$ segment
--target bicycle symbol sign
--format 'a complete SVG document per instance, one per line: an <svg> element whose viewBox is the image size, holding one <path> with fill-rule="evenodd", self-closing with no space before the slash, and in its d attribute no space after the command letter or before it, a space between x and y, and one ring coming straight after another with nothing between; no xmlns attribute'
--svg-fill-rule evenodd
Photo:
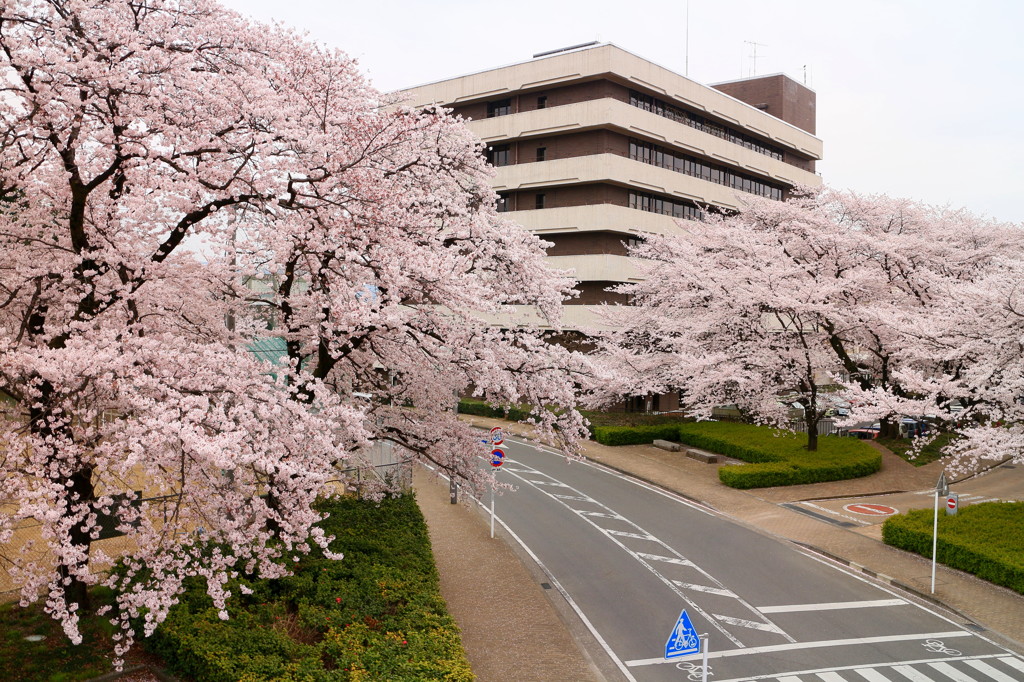
<svg viewBox="0 0 1024 682"><path fill-rule="evenodd" d="M681 613L666 643L664 658L669 659L692 654L699 653L700 649L700 639L685 609Z"/></svg>

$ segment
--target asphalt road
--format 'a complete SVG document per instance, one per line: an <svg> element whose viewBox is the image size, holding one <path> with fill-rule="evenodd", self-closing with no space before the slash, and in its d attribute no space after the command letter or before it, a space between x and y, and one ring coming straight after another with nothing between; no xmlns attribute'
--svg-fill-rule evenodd
<svg viewBox="0 0 1024 682"><path fill-rule="evenodd" d="M882 524L888 516L914 509L933 509L935 504L934 491L925 490L864 497L818 500L791 503L785 506L813 515L822 520L846 527L868 526ZM961 509L972 504L997 501L1011 502L1024 500L1024 465L1006 463L979 476L950 485L950 490L959 495L959 505ZM940 513L944 513L945 499L940 501Z"/></svg>
<svg viewBox="0 0 1024 682"><path fill-rule="evenodd" d="M588 651L610 680L700 680L700 654L667 660L663 657L684 609L694 629L680 628L680 641L705 632L708 638L709 681L771 680L781 682L989 681L1018 682L1024 679L1024 660L973 631L898 594L680 498L590 463L567 463L563 457L520 442L505 441L507 457L498 479L519 488L497 498L496 511L501 524L539 563L590 633Z"/></svg>

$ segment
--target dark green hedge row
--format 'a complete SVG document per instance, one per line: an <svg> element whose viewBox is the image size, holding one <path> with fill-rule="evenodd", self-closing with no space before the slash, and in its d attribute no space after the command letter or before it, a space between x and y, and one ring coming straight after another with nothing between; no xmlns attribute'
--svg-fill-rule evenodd
<svg viewBox="0 0 1024 682"><path fill-rule="evenodd" d="M293 566L294 576L278 580L242 581L255 592L242 596L238 584L230 586L229 620L221 621L202 587L193 584L146 644L178 673L203 681L272 680L433 680L466 681L474 679L461 645L459 632L442 598L424 521L412 495L375 504L348 498L324 503L331 516L323 523L326 533L337 536L330 548L345 554L343 561L329 561L319 554L304 556Z"/></svg>
<svg viewBox="0 0 1024 682"><path fill-rule="evenodd" d="M1024 594L1024 502L1007 503L991 502L963 506L955 516L949 516L940 511L937 550L937 561L951 567L971 573L980 578ZM888 519L882 527L883 540L886 544L931 558L932 549L933 510L914 510Z"/></svg>
<svg viewBox="0 0 1024 682"><path fill-rule="evenodd" d="M505 419L512 421L521 421L526 419L530 414L530 410L522 407L494 407L482 401L466 399L461 399L458 404L457 412L463 414L496 418Z"/></svg>
<svg viewBox="0 0 1024 682"><path fill-rule="evenodd" d="M592 426L593 439L602 444L612 446L639 444L651 444L655 439L666 440L676 440L678 435L679 423L668 424L636 426Z"/></svg>
<svg viewBox="0 0 1024 682"><path fill-rule="evenodd" d="M621 427L594 427L594 439L605 445L649 444L656 439L670 440L751 463L746 465L723 466L718 469L720 480L727 486L744 489L843 480L869 475L881 468L881 455L865 442L853 438L819 437L819 449L813 453L806 450L806 436L767 427L731 422L681 422L657 426Z"/></svg>

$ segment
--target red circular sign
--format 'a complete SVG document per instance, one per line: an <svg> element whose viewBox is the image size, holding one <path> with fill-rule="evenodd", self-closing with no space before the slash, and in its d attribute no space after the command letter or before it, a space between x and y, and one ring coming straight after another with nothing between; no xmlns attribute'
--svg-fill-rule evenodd
<svg viewBox="0 0 1024 682"><path fill-rule="evenodd" d="M952 509L956 509L957 505L957 499L951 497L947 499L947 507L952 510Z"/></svg>
<svg viewBox="0 0 1024 682"><path fill-rule="evenodd" d="M496 468L502 466L505 455L505 453L502 449L498 448L494 448L491 453L492 457L491 462L491 466Z"/></svg>
<svg viewBox="0 0 1024 682"><path fill-rule="evenodd" d="M843 508L848 512L870 516L890 516L899 513L897 509L886 505L876 504L856 503L847 505Z"/></svg>

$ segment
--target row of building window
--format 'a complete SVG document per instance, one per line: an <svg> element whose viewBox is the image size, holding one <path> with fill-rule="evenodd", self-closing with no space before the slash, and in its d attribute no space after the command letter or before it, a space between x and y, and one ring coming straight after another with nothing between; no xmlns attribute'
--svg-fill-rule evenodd
<svg viewBox="0 0 1024 682"><path fill-rule="evenodd" d="M630 191L629 196L629 207L635 209L671 216L677 218L701 221L704 217L704 212L694 205L687 203L666 199L650 194Z"/></svg>
<svg viewBox="0 0 1024 682"><path fill-rule="evenodd" d="M725 185L738 190L778 200L782 200L782 189L747 175L733 172L722 167L704 162L693 157L669 150L660 146L630 138L629 157L633 159L719 184Z"/></svg>
<svg viewBox="0 0 1024 682"><path fill-rule="evenodd" d="M669 104L660 99L631 90L630 95L630 104L634 106L684 124L778 160L783 160L783 151L776 147L765 143L749 135L709 120L703 116Z"/></svg>

